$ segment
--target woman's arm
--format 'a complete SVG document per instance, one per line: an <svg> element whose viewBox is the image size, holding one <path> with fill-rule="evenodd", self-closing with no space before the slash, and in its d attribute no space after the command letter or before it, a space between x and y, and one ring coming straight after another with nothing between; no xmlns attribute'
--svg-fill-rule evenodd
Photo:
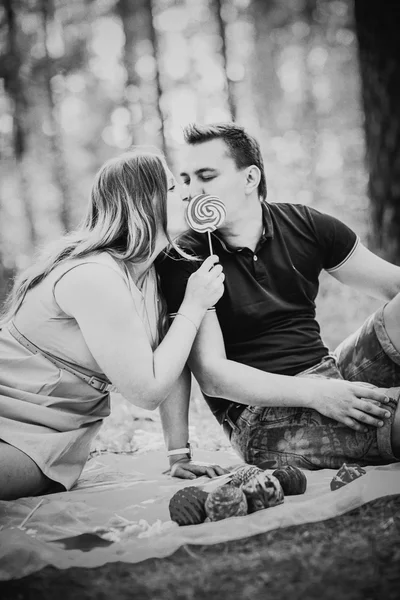
<svg viewBox="0 0 400 600"><path fill-rule="evenodd" d="M189 440L188 424L189 406L191 386L191 376L188 369L184 369L181 375L175 384L169 396L160 406L160 412L165 442L167 450L171 450L185 448ZM226 471L218 465L208 464L191 461L188 454L182 453L182 454L171 456L169 460L172 476L188 479L193 479L198 476L207 475L211 477L224 474Z"/></svg>
<svg viewBox="0 0 400 600"><path fill-rule="evenodd" d="M219 299L223 289L220 266L212 267L217 258L209 257L190 279L180 310L183 316L177 317L159 347L153 353L143 324L138 314L132 297L123 279L115 272L106 266L92 263L84 264L66 273L55 287L55 298L64 312L76 319L83 336L93 357L110 380L127 400L137 405L150 410L156 409L169 394L174 383L183 370L199 325L207 308Z"/></svg>

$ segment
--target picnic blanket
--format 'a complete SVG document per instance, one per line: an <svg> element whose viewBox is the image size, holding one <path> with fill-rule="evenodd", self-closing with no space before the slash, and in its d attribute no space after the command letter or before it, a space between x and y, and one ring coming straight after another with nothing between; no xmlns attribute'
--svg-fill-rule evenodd
<svg viewBox="0 0 400 600"><path fill-rule="evenodd" d="M284 504L241 517L232 518L217 522L181 527L170 521L168 505L170 499L177 490L189 485L199 486L208 491L226 482L230 476L226 475L210 480L206 477L193 480L178 480L165 473L168 467L164 450L137 455L111 454L99 455L88 462L76 487L69 492L0 502L0 579L4 580L23 577L48 565L63 569L71 567L97 567L106 563L118 561L136 563L152 557L167 557L186 544L212 544L247 537L281 527L324 520L340 515L376 498L400 493L400 464L366 468L366 474L338 490L330 491L330 482L336 472L332 470L306 471L308 486L305 495L285 497ZM237 456L228 451L199 451L195 454L198 460L216 463L229 468L239 465ZM98 534L100 528L104 535Z"/></svg>

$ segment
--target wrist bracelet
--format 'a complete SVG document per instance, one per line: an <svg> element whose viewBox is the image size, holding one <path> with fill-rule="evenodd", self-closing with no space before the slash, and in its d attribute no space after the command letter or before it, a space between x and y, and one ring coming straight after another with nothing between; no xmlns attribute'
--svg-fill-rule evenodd
<svg viewBox="0 0 400 600"><path fill-rule="evenodd" d="M186 448L182 448L168 451L167 454L168 457L181 454L190 454L190 452L189 448L185 447Z"/></svg>
<svg viewBox="0 0 400 600"><path fill-rule="evenodd" d="M188 442L186 446L186 447L167 451L167 457L169 457L181 454L187 454L191 459L192 457L192 451L190 443Z"/></svg>
<svg viewBox="0 0 400 600"><path fill-rule="evenodd" d="M198 330L198 327L192 319L191 319L183 313L179 312L177 312L175 316L181 316L188 320L195 328L197 334Z"/></svg>

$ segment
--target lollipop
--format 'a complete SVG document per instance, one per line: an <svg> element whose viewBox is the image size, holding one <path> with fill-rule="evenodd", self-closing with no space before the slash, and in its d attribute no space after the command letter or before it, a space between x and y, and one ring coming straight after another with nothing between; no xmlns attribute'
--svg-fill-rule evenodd
<svg viewBox="0 0 400 600"><path fill-rule="evenodd" d="M207 232L210 250L211 255L213 253L212 248L210 233L214 231L221 226L224 221L226 216L226 212L224 204L218 197L206 194L201 194L193 197L189 202L186 213L186 218L189 225L193 230L199 233L203 233Z"/></svg>

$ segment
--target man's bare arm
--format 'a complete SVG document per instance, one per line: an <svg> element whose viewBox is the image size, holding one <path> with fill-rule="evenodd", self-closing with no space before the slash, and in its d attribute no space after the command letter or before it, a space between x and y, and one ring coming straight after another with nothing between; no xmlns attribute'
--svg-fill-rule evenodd
<svg viewBox="0 0 400 600"><path fill-rule="evenodd" d="M377 299L390 300L400 293L400 267L392 264L379 257L370 251L362 244L358 244L357 248L348 260L341 266L336 269L329 270L328 273L342 283L348 285Z"/></svg>
<svg viewBox="0 0 400 600"><path fill-rule="evenodd" d="M369 388L361 384L332 379L300 378L273 374L227 359L222 334L216 314L209 311L204 318L192 348L189 360L189 365L203 392L212 397L223 398L241 404L256 406L279 406L311 408L352 428L361 431L368 425L378 426L385 417L386 411L379 403L387 403L385 395L376 388Z"/></svg>

